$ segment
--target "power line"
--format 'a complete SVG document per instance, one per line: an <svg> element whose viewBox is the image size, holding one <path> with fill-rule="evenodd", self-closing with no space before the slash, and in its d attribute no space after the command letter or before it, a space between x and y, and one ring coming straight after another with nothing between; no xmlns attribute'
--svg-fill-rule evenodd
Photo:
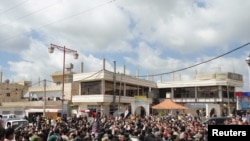
<svg viewBox="0 0 250 141"><path fill-rule="evenodd" d="M71 19L69 18L75 17L88 12L102 6L112 3L112 2L116 0L111 0L109 1L108 1L93 7L86 10L81 11L78 13L68 16L63 18L50 23L40 26L39 29L45 27L49 25L51 25L58 22L62 21L66 19Z"/></svg>
<svg viewBox="0 0 250 141"><path fill-rule="evenodd" d="M45 7L42 8L36 11L31 12L27 14L17 18L16 20L15 18L15 21L20 20L24 18L28 17L42 11L49 8L50 7L51 7L57 4L59 2L55 2L57 3L54 3ZM5 23L0 25L1 27L5 25L7 25L12 22L8 22L10 23Z"/></svg>
<svg viewBox="0 0 250 141"><path fill-rule="evenodd" d="M0 16L1 15L7 12L12 10L17 7L22 5L29 1L30 0L26 0L26 1L21 2L7 9L2 12L0 12Z"/></svg>
<svg viewBox="0 0 250 141"><path fill-rule="evenodd" d="M44 80L41 80L37 82L32 84L32 86L38 86L42 83L40 82L44 82ZM55 82L45 79L47 81L45 82L55 83Z"/></svg>
<svg viewBox="0 0 250 141"><path fill-rule="evenodd" d="M86 13L97 8L111 3L115 1L116 0L111 0L106 2L105 2L95 6L86 10L84 10L78 13L71 15L55 21L41 26L37 27L39 29L43 28L47 26L51 25L64 20L67 19L78 16L82 14ZM22 33L18 34L17 34L11 37L0 41L2 43L10 40L14 38L19 37Z"/></svg>
<svg viewBox="0 0 250 141"><path fill-rule="evenodd" d="M182 71L198 66L202 64L205 64L206 63L217 59L231 53L244 47L245 47L250 44L250 42L247 43L236 48L230 51L225 53L218 56L202 62L194 65L192 65L188 67L183 68L168 72L164 73L155 74L151 75L137 76L140 77L144 77L157 76L169 74Z"/></svg>

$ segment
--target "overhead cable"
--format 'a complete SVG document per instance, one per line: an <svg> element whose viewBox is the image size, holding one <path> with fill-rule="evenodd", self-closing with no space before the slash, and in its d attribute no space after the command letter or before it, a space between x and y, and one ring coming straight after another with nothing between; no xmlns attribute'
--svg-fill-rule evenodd
<svg viewBox="0 0 250 141"><path fill-rule="evenodd" d="M249 41L248 43L247 43L236 48L230 51L215 57L210 59L196 64L183 68L168 72L156 74L149 75L137 76L139 77L143 77L158 76L162 75L171 74L177 72L183 71L194 67L198 66L202 64L204 64L217 59L222 57L233 52L249 45L250 43Z"/></svg>

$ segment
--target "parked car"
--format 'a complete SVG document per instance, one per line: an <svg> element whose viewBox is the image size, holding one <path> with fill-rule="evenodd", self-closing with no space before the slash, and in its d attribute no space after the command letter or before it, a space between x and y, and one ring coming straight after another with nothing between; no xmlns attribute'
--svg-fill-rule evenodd
<svg viewBox="0 0 250 141"><path fill-rule="evenodd" d="M7 128L8 126L8 124L13 128L15 129L21 127L28 126L29 124L28 120L22 119L7 119L4 123L4 127Z"/></svg>
<svg viewBox="0 0 250 141"><path fill-rule="evenodd" d="M5 121L9 119L16 119L17 118L15 114L3 114L2 116L2 120Z"/></svg>
<svg viewBox="0 0 250 141"><path fill-rule="evenodd" d="M231 117L212 117L207 119L203 121L202 120L202 124L206 124L211 125L211 124L216 125L223 125L226 120L231 119Z"/></svg>

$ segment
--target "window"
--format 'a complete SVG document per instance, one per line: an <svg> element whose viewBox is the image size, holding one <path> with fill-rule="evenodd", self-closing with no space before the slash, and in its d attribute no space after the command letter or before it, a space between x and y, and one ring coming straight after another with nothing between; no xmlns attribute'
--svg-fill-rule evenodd
<svg viewBox="0 0 250 141"><path fill-rule="evenodd" d="M10 114L10 111L2 111L2 113L3 115Z"/></svg>
<svg viewBox="0 0 250 141"><path fill-rule="evenodd" d="M17 115L23 115L24 114L23 111L14 111L14 114Z"/></svg>
<svg viewBox="0 0 250 141"><path fill-rule="evenodd" d="M129 96L133 97L138 94L137 90L138 92L138 87L133 85L126 85L126 90L125 88L126 92L126 95Z"/></svg>
<svg viewBox="0 0 250 141"><path fill-rule="evenodd" d="M15 128L14 129L21 125L26 126L28 125L28 121L24 120L16 120L18 121L13 121L11 126L13 127L11 128Z"/></svg>
<svg viewBox="0 0 250 141"><path fill-rule="evenodd" d="M228 98L228 94L229 94L229 98L234 98L234 94L235 88L230 86L228 88L228 92L227 90L227 86L222 86L222 98Z"/></svg>
<svg viewBox="0 0 250 141"><path fill-rule="evenodd" d="M163 89L159 89L159 98L166 98L166 93L171 93L171 88L161 88Z"/></svg>
<svg viewBox="0 0 250 141"><path fill-rule="evenodd" d="M85 95L100 94L101 92L101 81L95 81L91 82L85 82L81 83L81 95Z"/></svg>
<svg viewBox="0 0 250 141"><path fill-rule="evenodd" d="M105 81L105 94L109 95L113 95L114 91L113 89L114 89L113 85L114 87L114 83L110 81ZM117 94L117 93L116 92L116 94Z"/></svg>
<svg viewBox="0 0 250 141"><path fill-rule="evenodd" d="M6 93L6 96L9 97L10 97L10 93Z"/></svg>
<svg viewBox="0 0 250 141"><path fill-rule="evenodd" d="M203 87L198 87L197 90L197 97L200 98L217 98L219 97L219 93L218 95L219 91L218 86L205 86Z"/></svg>
<svg viewBox="0 0 250 141"><path fill-rule="evenodd" d="M195 88L193 87L185 87L183 88L175 88L174 91L174 98L195 98Z"/></svg>

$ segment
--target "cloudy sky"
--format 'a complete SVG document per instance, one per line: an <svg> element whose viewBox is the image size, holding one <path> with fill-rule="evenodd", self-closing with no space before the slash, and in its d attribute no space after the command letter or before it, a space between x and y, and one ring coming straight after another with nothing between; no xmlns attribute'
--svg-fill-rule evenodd
<svg viewBox="0 0 250 141"><path fill-rule="evenodd" d="M144 79L159 81L159 75L163 81L180 80L188 80L193 79L195 73L234 72L244 75L244 86L241 90L245 91L249 89L248 67L245 60L249 53L250 45L241 46L250 42L250 18L248 14L250 7L250 1L222 0L2 0L0 3L0 69L3 73L3 81L9 79L12 81L31 80L35 83L39 79L50 79L50 74L57 71L62 71L63 57L63 53L56 49L53 54L48 54L48 47L53 44L75 50L79 52L79 57L76 61L72 54L66 54L66 64L72 63L74 66L73 72L80 72L80 63L84 62L84 72L97 71L102 69L102 60L106 58L106 68L112 72L114 67L113 61L116 61L116 68L117 72L122 72L124 64L126 67L126 73L134 76L137 74ZM211 59L213 60L194 67L190 67ZM217 59L213 59L231 51L233 52L222 56ZM191 68L181 71L176 71L187 67Z"/></svg>

